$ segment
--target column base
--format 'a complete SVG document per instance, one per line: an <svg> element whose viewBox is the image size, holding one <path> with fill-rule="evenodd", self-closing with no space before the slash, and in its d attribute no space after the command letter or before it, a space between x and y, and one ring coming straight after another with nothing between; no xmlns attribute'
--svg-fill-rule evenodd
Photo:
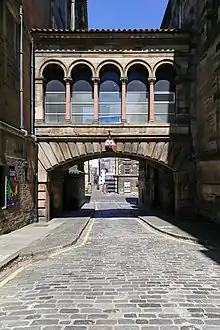
<svg viewBox="0 0 220 330"><path fill-rule="evenodd" d="M71 124L71 119L65 119L65 123L70 124Z"/></svg>
<svg viewBox="0 0 220 330"><path fill-rule="evenodd" d="M93 122L93 124L99 124L99 120L98 119L94 119Z"/></svg>

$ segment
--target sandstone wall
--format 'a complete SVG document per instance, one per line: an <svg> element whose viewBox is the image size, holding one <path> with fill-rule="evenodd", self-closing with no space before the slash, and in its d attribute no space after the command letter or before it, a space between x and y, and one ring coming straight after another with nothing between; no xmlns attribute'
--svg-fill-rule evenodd
<svg viewBox="0 0 220 330"><path fill-rule="evenodd" d="M15 167L17 175L18 185L18 204L15 206L4 207L0 209L0 234L4 234L17 229L34 222L36 220L36 216L34 208L34 148L32 140L22 138L17 135L0 130L0 139L1 143L0 154L0 163L4 165L6 174L9 166ZM27 151L28 165L27 169L25 169L24 164L25 154Z"/></svg>

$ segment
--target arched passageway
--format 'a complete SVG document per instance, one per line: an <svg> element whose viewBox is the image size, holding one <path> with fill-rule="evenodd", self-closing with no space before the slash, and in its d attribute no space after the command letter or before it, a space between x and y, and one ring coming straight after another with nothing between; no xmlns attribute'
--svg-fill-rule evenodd
<svg viewBox="0 0 220 330"><path fill-rule="evenodd" d="M48 219L48 201L51 195L51 188L56 201L58 197L63 195L61 190L63 173L75 164L82 165L86 161L91 159L111 157L135 159L140 161L142 170L140 170L139 175L143 184L143 202L157 205L162 200L164 205L171 209L175 204L175 214L180 213L190 214L190 209L192 209L192 188L193 173L191 164L189 160L189 145L184 142L178 142L174 143L168 142L142 142L140 143L118 142L117 147L107 151L103 147L103 143L95 142L76 142L78 143L70 142L66 143L62 142L39 142L39 160L38 169L40 205L39 214L42 218ZM151 175L148 175L148 171L147 166L153 169ZM151 196L149 201L145 196ZM51 182L55 183L52 188ZM160 185L164 189L158 188ZM167 200L169 195L169 203Z"/></svg>

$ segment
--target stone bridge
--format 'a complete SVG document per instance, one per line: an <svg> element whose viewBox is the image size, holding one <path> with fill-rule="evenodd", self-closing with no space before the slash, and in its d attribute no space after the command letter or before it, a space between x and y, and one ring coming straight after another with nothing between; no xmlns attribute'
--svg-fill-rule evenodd
<svg viewBox="0 0 220 330"><path fill-rule="evenodd" d="M84 127L62 126L58 127L46 126L40 126L36 127L38 143L38 211L40 220L48 219L49 215L50 193L50 186L51 180L59 181L65 171L70 167L76 164L80 164L92 159L107 157L117 157L135 159L140 161L140 164L147 164L153 168L157 168L162 173L170 173L170 180L174 180L178 175L192 172L192 166L190 162L191 148L187 125L163 125L149 124L148 126L142 127L129 126L129 128L125 125L121 127L106 127L95 126ZM109 131L117 143L115 147L109 148L105 148L104 143ZM141 178L145 187L146 178Z"/></svg>
<svg viewBox="0 0 220 330"><path fill-rule="evenodd" d="M142 202L151 204L155 199L156 190L164 204L175 210L175 214L183 213L188 214L192 207L192 191L193 166L190 161L191 153L191 137L189 132L190 82L188 73L189 49L189 34L181 30L98 30L78 31L36 29L32 31L35 45L35 133L38 143L38 210L39 220L49 220L50 214L51 194L56 194L57 198L62 195L62 174L75 163L81 168L84 161L96 158L116 156L140 160L139 183L139 191ZM104 147L104 142L108 135L108 130L117 142L117 146L107 151Z"/></svg>

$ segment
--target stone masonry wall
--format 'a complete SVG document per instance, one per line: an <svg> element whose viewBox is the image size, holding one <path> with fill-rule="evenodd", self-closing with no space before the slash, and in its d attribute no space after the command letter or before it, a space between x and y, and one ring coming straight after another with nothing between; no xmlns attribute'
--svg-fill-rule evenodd
<svg viewBox="0 0 220 330"><path fill-rule="evenodd" d="M24 147L25 139L15 135L4 132L1 132L2 141L2 145L0 159L2 164L4 164L7 174L7 166L14 166L16 170L19 184L18 201L18 206L4 207L0 210L0 234L4 234L17 229L34 222L36 219L36 215L34 209L34 147L32 141L28 140L27 141L28 168L26 173L23 165L24 157Z"/></svg>

